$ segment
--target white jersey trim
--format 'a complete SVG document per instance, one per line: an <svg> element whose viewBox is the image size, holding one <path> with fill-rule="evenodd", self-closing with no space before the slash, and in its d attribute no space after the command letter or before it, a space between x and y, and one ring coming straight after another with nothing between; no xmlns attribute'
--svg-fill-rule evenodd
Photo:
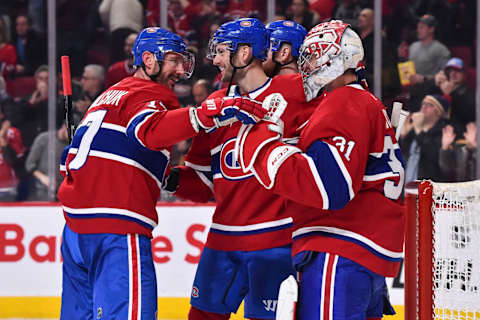
<svg viewBox="0 0 480 320"><path fill-rule="evenodd" d="M84 208L73 208L62 206L64 211L70 214L76 215L95 214L105 214L120 215L130 217L141 221L155 228L158 224L156 222L141 214L136 212L125 209L113 208L104 207Z"/></svg>
<svg viewBox="0 0 480 320"><path fill-rule="evenodd" d="M204 184L209 188L212 193L214 192L213 187L214 187L212 182L202 173L196 170L195 171L195 172L199 177Z"/></svg>
<svg viewBox="0 0 480 320"><path fill-rule="evenodd" d="M314 162L312 158L304 153L301 153L306 159L308 162L310 169L310 170L315 181L322 198L323 205L322 209L327 210L329 207L329 198L322 181L319 175L316 167Z"/></svg>
<svg viewBox="0 0 480 320"><path fill-rule="evenodd" d="M126 134L126 127L121 126L116 124L103 122L101 126L101 128L108 129L120 132L124 134Z"/></svg>
<svg viewBox="0 0 480 320"><path fill-rule="evenodd" d="M187 161L185 161L185 166L189 167L195 170L202 171L211 171L211 166L205 166L197 165Z"/></svg>
<svg viewBox="0 0 480 320"><path fill-rule="evenodd" d="M282 219L273 221L272 221L255 224L241 226L237 226L225 225L216 223L212 223L211 228L223 231L241 232L248 231L258 230L267 228L276 227L288 224L293 223L293 219L290 217Z"/></svg>
<svg viewBox="0 0 480 320"><path fill-rule="evenodd" d="M369 239L361 235L351 231L343 229L331 227L319 226L312 226L298 229L293 232L292 237L297 237L308 233L315 232L322 232L344 236L357 240L367 245L383 255L393 258L403 258L403 252L397 252L386 249Z"/></svg>
<svg viewBox="0 0 480 320"><path fill-rule="evenodd" d="M373 175L366 175L363 177L363 181L368 182L374 181L378 181L394 177L399 177L399 175L398 173L396 174L392 172L384 172L386 173L381 173Z"/></svg>

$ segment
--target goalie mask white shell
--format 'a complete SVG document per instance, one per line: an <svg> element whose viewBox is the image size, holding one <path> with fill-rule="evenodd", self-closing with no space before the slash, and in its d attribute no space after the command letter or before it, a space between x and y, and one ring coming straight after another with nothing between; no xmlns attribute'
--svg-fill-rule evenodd
<svg viewBox="0 0 480 320"><path fill-rule="evenodd" d="M298 62L299 68L302 75L303 83L307 101L314 99L323 87L343 74L346 70L357 68L359 62L363 60L364 52L360 37L351 29L350 25L338 20L332 20L332 21L320 24L311 29L307 35L302 45Z"/></svg>

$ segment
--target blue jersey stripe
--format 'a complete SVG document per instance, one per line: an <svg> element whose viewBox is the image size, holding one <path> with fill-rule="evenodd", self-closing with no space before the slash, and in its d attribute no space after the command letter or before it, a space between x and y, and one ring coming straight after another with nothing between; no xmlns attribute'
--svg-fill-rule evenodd
<svg viewBox="0 0 480 320"><path fill-rule="evenodd" d="M322 181L328 196L329 204L329 210L341 209L347 204L350 199L350 195L347 181L346 180L328 145L322 141L314 141L307 150L306 154L312 158L318 173Z"/></svg>
<svg viewBox="0 0 480 320"><path fill-rule="evenodd" d="M228 231L216 229L212 227L211 229L210 227L210 232L227 235L232 236L242 236L258 234L276 231L285 229L293 227L293 223L289 223L283 225L272 227L253 230L247 231Z"/></svg>
<svg viewBox="0 0 480 320"><path fill-rule="evenodd" d="M134 118L132 119L128 125L126 132L128 137L132 139L137 145L137 147L139 147L143 149L146 149L142 142L138 140L138 139L135 133L136 133L137 126L142 123L146 117L150 115L156 111L152 110L151 111L151 112L146 111L138 115Z"/></svg>
<svg viewBox="0 0 480 320"><path fill-rule="evenodd" d="M323 231L313 231L297 236L293 237L293 242L302 238L318 235L326 237L333 238L354 243L361 246L373 254L384 260L392 262L398 262L402 261L402 258L394 258L383 254L379 252L367 244L357 239L343 235L336 234Z"/></svg>
<svg viewBox="0 0 480 320"><path fill-rule="evenodd" d="M72 214L65 211L69 218L76 219L85 219L100 218L104 218L117 219L129 221L137 223L146 228L153 230L152 226L138 219L119 214L104 213L86 214Z"/></svg>
<svg viewBox="0 0 480 320"><path fill-rule="evenodd" d="M143 147L139 149L136 140L135 142L123 133L119 131L101 127L95 136L89 149L92 150L104 152L130 159L140 164L155 176L160 181L162 181L164 172L169 160L167 156L161 152L151 150ZM78 129L76 133L74 142L72 146L77 148L88 127L84 126Z"/></svg>

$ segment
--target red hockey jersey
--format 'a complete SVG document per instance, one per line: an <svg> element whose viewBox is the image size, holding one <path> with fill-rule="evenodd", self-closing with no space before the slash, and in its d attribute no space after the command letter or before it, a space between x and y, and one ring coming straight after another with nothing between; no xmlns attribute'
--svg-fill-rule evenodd
<svg viewBox="0 0 480 320"><path fill-rule="evenodd" d="M195 137L190 150L185 158L186 167L182 167L179 180L179 187L175 194L180 197L196 201L207 201L214 195L216 202L216 208L206 244L207 247L218 250L239 250L248 251L265 249L285 245L291 242L292 212L286 210L283 199L261 187L252 174L243 172L234 154L234 148L237 135L242 126L239 121L228 127L222 127L210 133L202 133ZM269 104L273 109L270 115L281 119L284 123L285 130L284 139L287 143L295 144L302 129L313 111L313 106L306 105L300 75L285 75L270 79L261 87L247 94L250 98ZM210 98L226 96L226 88L212 94Z"/></svg>
<svg viewBox="0 0 480 320"><path fill-rule="evenodd" d="M404 181L404 173L402 156L384 106L378 98L366 91L359 85L355 84L339 88L327 94L320 103L302 133L297 146L301 152L291 155L281 164L276 175L273 191L290 200L288 205L294 215L293 254L306 250L333 253L352 260L379 274L392 277L397 274L403 254L404 228L404 210L399 198L401 194ZM256 165L255 170L268 170L266 166L262 168Z"/></svg>
<svg viewBox="0 0 480 320"><path fill-rule="evenodd" d="M107 90L94 101L77 129L71 146L67 147L62 157L61 168L66 176L59 189L58 196L62 204L66 221L71 229L79 233L137 233L151 236L151 231L157 224L157 214L155 208L165 170L169 161L171 145L196 134L190 124L189 109L180 109L178 100L171 90L150 80L128 77Z"/></svg>

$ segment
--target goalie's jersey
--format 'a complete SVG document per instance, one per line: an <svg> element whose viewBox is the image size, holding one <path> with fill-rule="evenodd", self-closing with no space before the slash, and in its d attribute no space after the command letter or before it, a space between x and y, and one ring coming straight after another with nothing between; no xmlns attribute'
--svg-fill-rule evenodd
<svg viewBox="0 0 480 320"><path fill-rule="evenodd" d="M61 171L65 176L58 193L58 197L62 204L66 221L69 227L77 233L114 233L118 234L137 233L151 236L151 230L156 226L158 221L155 206L158 198L163 177L170 155L170 146L177 141L161 140L167 135L167 131L175 130L175 124L165 124L166 115L175 112L184 117L183 127L190 123L187 108L185 114L180 114L183 110L170 111L180 107L177 97L166 87L149 80L130 77L121 81L104 92L94 101L76 131L71 145L64 150L61 163Z"/></svg>
<svg viewBox="0 0 480 320"><path fill-rule="evenodd" d="M290 209L286 208L283 199L262 187L251 173L244 173L235 158L234 151L237 134L243 126L241 122L236 122L230 126L220 128L210 133L201 133L193 139L191 148L185 158L186 166L181 168L179 187L175 194L180 197L198 201L208 201L213 195L217 203L206 244L207 247L218 250L237 250L250 251L271 248L291 243L292 221ZM301 130L306 124L313 110L313 105L305 105L305 98L300 75L284 75L269 79L262 87L248 93L248 97L269 105L272 109L268 116L281 119L284 123L284 141L295 145ZM226 88L213 93L210 98L226 96Z"/></svg>
<svg viewBox="0 0 480 320"><path fill-rule="evenodd" d="M289 199L289 206L294 214L293 250L294 254L307 250L325 252L342 256L352 260L381 275L388 276L396 276L402 258L404 235L404 210L400 198L404 182L404 173L402 156L392 127L384 107L380 100L357 84L352 84L332 91L323 98L302 133L297 146L303 152L294 154L285 160L278 170L273 189L275 193Z"/></svg>

